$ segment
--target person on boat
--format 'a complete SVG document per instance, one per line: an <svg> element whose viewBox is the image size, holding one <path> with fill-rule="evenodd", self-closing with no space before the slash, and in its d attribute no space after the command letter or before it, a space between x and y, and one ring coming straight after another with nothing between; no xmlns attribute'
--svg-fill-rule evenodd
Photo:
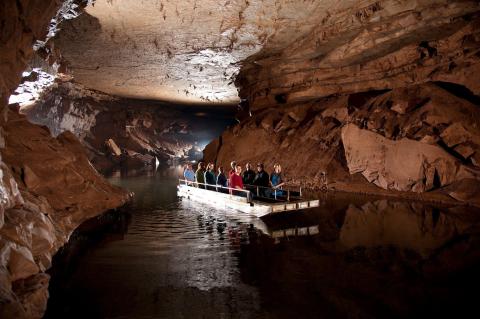
<svg viewBox="0 0 480 319"><path fill-rule="evenodd" d="M227 185L227 179L225 175L224 170L222 166L219 166L218 168L218 172L216 184L219 186L222 186L217 188L218 191L222 192L226 192L227 190L221 187L229 187Z"/></svg>
<svg viewBox="0 0 480 319"><path fill-rule="evenodd" d="M195 174L197 185L197 187L201 188L205 188L204 184L205 182L205 175L204 177L205 169L205 164L202 162L200 162L199 161L197 170Z"/></svg>
<svg viewBox="0 0 480 319"><path fill-rule="evenodd" d="M229 181L230 188L235 189L243 190L243 183L241 175L242 169L241 165L236 165L235 170L235 172L230 176ZM230 194L240 196L244 193L243 192L233 191L235 190L230 190Z"/></svg>
<svg viewBox="0 0 480 319"><path fill-rule="evenodd" d="M245 166L246 170L243 172L242 176L243 182L245 186L249 185L253 185L253 182L255 178L255 173L251 168L251 164L249 163L248 162Z"/></svg>
<svg viewBox="0 0 480 319"><path fill-rule="evenodd" d="M264 169L264 167L263 163L258 163L257 166L257 172L254 179L253 184L254 186L258 186L258 193L257 193L259 196L266 197L267 189L270 186L269 175Z"/></svg>
<svg viewBox="0 0 480 319"><path fill-rule="evenodd" d="M195 180L195 172L193 171L192 164L190 163L188 163L185 168L184 173L183 173L185 181L186 181L187 185L192 185Z"/></svg>
<svg viewBox="0 0 480 319"><path fill-rule="evenodd" d="M228 175L229 177L235 173L236 167L237 166L236 161L232 161L230 164L231 166L231 170L229 171L229 175Z"/></svg>
<svg viewBox="0 0 480 319"><path fill-rule="evenodd" d="M286 183L283 181L282 174L282 169L280 164L275 164L274 167L274 171L271 175L270 178L270 182L273 189L272 197L273 196L274 197L283 195L283 190L282 192L281 187Z"/></svg>
<svg viewBox="0 0 480 319"><path fill-rule="evenodd" d="M204 174L205 183L209 185L215 185L216 183L216 177L214 171L214 165L213 163L209 163L207 166L207 169ZM206 188L209 190L215 190L215 187L213 186L207 186Z"/></svg>

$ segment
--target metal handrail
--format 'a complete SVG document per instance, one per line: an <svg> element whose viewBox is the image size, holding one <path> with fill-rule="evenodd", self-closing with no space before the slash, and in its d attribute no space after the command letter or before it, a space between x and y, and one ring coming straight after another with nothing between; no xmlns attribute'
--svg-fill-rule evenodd
<svg viewBox="0 0 480 319"><path fill-rule="evenodd" d="M283 190L283 188L283 187L278 188L261 186L258 185L244 184L245 188L246 187L256 188L256 196L259 197L263 198L267 198L268 197L260 196L259 191L260 188L272 190L274 191L274 195L274 199L277 200L277 193L275 190L280 189L278 190ZM288 189L283 191L286 191L287 193L287 201L290 201L290 190ZM300 196L301 197L302 195L302 190L301 186L299 190Z"/></svg>
<svg viewBox="0 0 480 319"><path fill-rule="evenodd" d="M181 186L182 182L187 186L194 186L198 187L198 185L202 185L211 187L211 188L215 187L215 191L218 192L218 189L225 189L231 191L243 192L246 193L247 198L246 196L248 202L250 202L252 197L251 195L251 191L243 189L239 189L235 188L220 186L222 185L213 184L201 183L194 181L190 181L183 179L179 179L179 183ZM213 191L213 189L203 188L207 190Z"/></svg>

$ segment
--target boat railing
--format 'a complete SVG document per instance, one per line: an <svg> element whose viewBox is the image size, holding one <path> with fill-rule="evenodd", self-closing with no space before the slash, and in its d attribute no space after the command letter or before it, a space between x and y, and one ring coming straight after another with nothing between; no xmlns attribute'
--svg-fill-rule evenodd
<svg viewBox="0 0 480 319"><path fill-rule="evenodd" d="M183 179L179 179L179 184L182 185L190 186L212 191L220 192L220 190L224 190L233 195L240 193L246 194L242 197L246 197L247 201L249 204L252 200L252 194L250 190L234 188L221 186L222 185L216 185L204 183L202 183L194 181L190 181ZM241 195L235 195L238 196L243 196ZM198 187L201 186L203 187Z"/></svg>
<svg viewBox="0 0 480 319"><path fill-rule="evenodd" d="M243 185L247 188L254 189L256 197L263 198L269 198L271 197L262 196L260 193L264 194L264 192L260 190L267 190L272 193L275 200L278 200L278 196L277 196L279 192L276 192L279 190L286 193L286 198L288 202L293 197L295 197L294 194L297 193L300 195L297 197L302 197L302 189L300 186L299 191L295 191L288 189L283 189L283 187L269 187L254 185L248 184Z"/></svg>

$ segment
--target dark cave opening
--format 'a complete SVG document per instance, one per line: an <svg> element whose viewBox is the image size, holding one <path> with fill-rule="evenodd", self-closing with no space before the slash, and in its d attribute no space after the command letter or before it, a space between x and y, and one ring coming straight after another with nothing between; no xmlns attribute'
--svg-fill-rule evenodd
<svg viewBox="0 0 480 319"><path fill-rule="evenodd" d="M439 81L435 81L434 83L443 89L447 90L449 92L458 97L466 100L478 106L480 106L480 96L476 95L469 89L465 86L456 83Z"/></svg>

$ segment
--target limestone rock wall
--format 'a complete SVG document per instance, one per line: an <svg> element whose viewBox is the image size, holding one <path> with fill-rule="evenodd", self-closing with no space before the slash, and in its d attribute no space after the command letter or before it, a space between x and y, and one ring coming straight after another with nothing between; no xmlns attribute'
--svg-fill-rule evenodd
<svg viewBox="0 0 480 319"><path fill-rule="evenodd" d="M45 272L50 266L52 256L68 239L72 231L83 221L107 210L120 206L127 201L128 195L125 191L110 185L93 169L76 137L70 133L64 133L54 139L46 128L31 124L23 117L6 107L10 95L19 84L22 74L33 55L33 46L37 43L39 49L47 35L57 24L62 17L71 15L73 9L85 1L69 1L45 0L21 1L5 0L0 3L0 113L0 219L0 318L41 318L47 305L49 276Z"/></svg>
<svg viewBox="0 0 480 319"><path fill-rule="evenodd" d="M278 161L293 178L292 182L314 187L319 185L321 172L326 172L332 185L341 183L349 190L367 188L374 184L382 189L411 192L443 191L455 198L473 202L479 193L479 144L480 86L480 4L476 1L362 1L341 10L332 10L309 31L282 49L272 52L265 48L244 61L236 82L242 102L244 121L224 134L206 149L205 156L224 165L235 159L241 161L262 161L270 165ZM469 193L465 195L466 185L472 186Z"/></svg>
<svg viewBox="0 0 480 319"><path fill-rule="evenodd" d="M40 318L44 313L47 301L49 276L44 273L50 266L52 257L66 242L73 231L80 223L105 211L123 205L128 199L128 195L124 190L111 185L98 174L89 162L81 144L72 133L66 132L53 139L47 128L31 124L25 117L10 111L5 114L8 120L2 119L3 135L5 146L1 151L2 159L2 186L0 190L2 198L0 217L0 314L1 318Z"/></svg>
<svg viewBox="0 0 480 319"><path fill-rule="evenodd" d="M33 55L33 46L36 40L44 39L48 31L48 24L61 4L58 1L52 0L16 1L8 0L0 3L0 25L2 25L0 37L0 107L6 105L11 92L18 86L22 74ZM38 10L28 10L27 6L35 7Z"/></svg>
<svg viewBox="0 0 480 319"><path fill-rule="evenodd" d="M241 162L264 162L271 172L274 163L281 163L289 183L313 188L321 186L321 172L326 172L331 188L360 191L372 183L383 189L407 192L424 192L436 190L460 200L479 203L475 198L479 194L480 166L477 158L480 153L480 124L478 116L480 108L473 96L471 101L457 96L456 87L430 83L389 90L333 96L300 103L288 103L278 107L260 110L223 134L208 146L204 152L206 160L228 167L230 161L235 160ZM458 193L465 192L466 187L460 185L473 182L470 194L455 194L455 189L464 189Z"/></svg>
<svg viewBox="0 0 480 319"><path fill-rule="evenodd" d="M306 35L280 52L273 54L265 50L251 57L245 61L236 82L241 98L248 100L252 110L277 106L282 103L290 103L342 93L351 93L400 87L431 81L445 81L463 85L476 94L480 93L478 74L480 66L479 19L480 6L478 1L365 1L340 12L333 12L323 19Z"/></svg>

